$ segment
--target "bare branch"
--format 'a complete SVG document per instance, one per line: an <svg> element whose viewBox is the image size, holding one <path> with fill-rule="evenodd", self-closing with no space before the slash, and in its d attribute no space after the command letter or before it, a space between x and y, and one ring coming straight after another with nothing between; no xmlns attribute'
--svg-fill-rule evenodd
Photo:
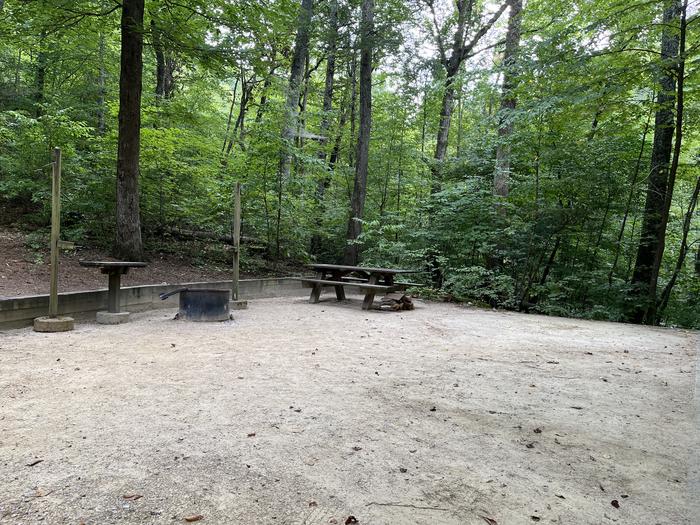
<svg viewBox="0 0 700 525"><path fill-rule="evenodd" d="M500 17L508 6L508 2L504 2L496 12L477 32L467 44L462 48L460 53L462 60L467 58L472 50L478 43L483 36L487 33Z"/></svg>

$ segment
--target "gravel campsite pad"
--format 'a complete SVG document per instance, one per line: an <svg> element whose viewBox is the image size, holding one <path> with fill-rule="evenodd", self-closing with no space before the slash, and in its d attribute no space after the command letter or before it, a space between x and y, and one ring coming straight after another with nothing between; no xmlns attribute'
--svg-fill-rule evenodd
<svg viewBox="0 0 700 525"><path fill-rule="evenodd" d="M302 297L253 301L229 323L189 323L173 320L173 309L132 314L132 322L112 327L80 322L72 333L40 334L24 328L0 334L0 523L97 524L125 523L300 524L531 524L690 524L688 468L696 428L694 392L698 332L475 310L447 304L420 303L410 312L361 311L358 298L341 305L330 299L311 306Z"/></svg>

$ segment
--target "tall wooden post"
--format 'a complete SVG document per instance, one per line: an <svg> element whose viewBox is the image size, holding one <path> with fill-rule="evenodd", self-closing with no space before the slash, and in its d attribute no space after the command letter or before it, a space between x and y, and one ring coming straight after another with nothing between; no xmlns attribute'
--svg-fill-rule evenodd
<svg viewBox="0 0 700 525"><path fill-rule="evenodd" d="M239 275L240 253L240 241L241 219L241 191L240 182L237 182L235 187L234 200L234 220L233 243L233 270L232 293L232 301L239 301Z"/></svg>
<svg viewBox="0 0 700 525"><path fill-rule="evenodd" d="M56 318L58 314L58 264L60 232L60 198L61 192L60 186L61 180L61 149L56 147L53 151L52 174L52 193L50 255L50 281L49 318Z"/></svg>
<svg viewBox="0 0 700 525"><path fill-rule="evenodd" d="M55 147L52 154L52 193L51 216L50 259L50 280L49 313L48 317L39 317L34 320L34 330L40 332L59 332L72 330L74 326L73 318L65 316L58 316L58 274L59 252L62 245L68 245L73 243L60 243L60 197L61 191L60 187L61 177L61 148Z"/></svg>

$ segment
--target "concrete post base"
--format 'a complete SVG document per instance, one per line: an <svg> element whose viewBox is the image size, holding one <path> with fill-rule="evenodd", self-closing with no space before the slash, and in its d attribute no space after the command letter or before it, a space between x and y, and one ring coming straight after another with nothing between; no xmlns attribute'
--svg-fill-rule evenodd
<svg viewBox="0 0 700 525"><path fill-rule="evenodd" d="M59 332L70 331L74 329L74 318L63 316L59 316L54 318L48 317L39 317L34 319L34 331L41 332Z"/></svg>
<svg viewBox="0 0 700 525"><path fill-rule="evenodd" d="M232 310L242 310L247 309L248 303L246 300L230 300L229 303L229 309Z"/></svg>
<svg viewBox="0 0 700 525"><path fill-rule="evenodd" d="M120 312L116 313L104 311L98 311L96 314L96 322L99 324L113 325L125 323L129 321L130 312Z"/></svg>

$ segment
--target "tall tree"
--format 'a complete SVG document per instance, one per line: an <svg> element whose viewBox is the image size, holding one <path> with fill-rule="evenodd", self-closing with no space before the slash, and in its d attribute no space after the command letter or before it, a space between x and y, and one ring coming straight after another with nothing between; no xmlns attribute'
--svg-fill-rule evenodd
<svg viewBox="0 0 700 525"><path fill-rule="evenodd" d="M344 259L346 264L357 264L359 257L359 245L357 241L361 233L367 187L367 183L372 114L372 77L374 37L374 0L363 0L361 10L360 33L360 47L359 126L354 184L351 201L347 232L347 242Z"/></svg>
<svg viewBox="0 0 700 525"><path fill-rule="evenodd" d="M142 59L143 36L144 0L123 0L121 18L120 100L118 120L117 188L116 195L116 241L114 251L116 256L129 260L140 260L143 254L140 220L139 190L140 130L143 57Z"/></svg>
<svg viewBox="0 0 700 525"><path fill-rule="evenodd" d="M313 11L313 0L301 0L301 7L297 19L297 29L288 85L286 89L286 97L284 119L281 135L281 143L277 177L278 202L275 258L279 259L281 254L280 234L284 183L289 179L291 171L292 150L298 130L299 108L299 103L309 44Z"/></svg>
<svg viewBox="0 0 700 525"><path fill-rule="evenodd" d="M516 68L518 51L520 47L522 0L508 0L510 8L503 60L503 77L498 134L499 140L496 151L496 167L494 175L494 196L506 198L509 192L510 158L511 150L510 139L514 128L512 120L517 101L515 93L517 69ZM498 210L502 211L506 209L501 206Z"/></svg>
<svg viewBox="0 0 700 525"><path fill-rule="evenodd" d="M173 55L166 50L162 31L159 26L156 18L152 16L151 21L151 36L156 62L156 83L155 92L157 99L168 99L173 96L175 89L175 80L174 76L176 65Z"/></svg>
<svg viewBox="0 0 700 525"><path fill-rule="evenodd" d="M671 159L674 135L674 111L676 107L676 82L680 41L678 28L683 8L680 0L666 0L663 16L663 27L661 39L661 61L659 67L657 105L651 161L642 226L632 281L633 289L631 320L637 322L654 323L656 319L657 285L664 249L667 222L671 197L674 189L671 178ZM675 141L680 141L682 136L678 135Z"/></svg>
<svg viewBox="0 0 700 525"><path fill-rule="evenodd" d="M323 102L323 112L321 121L320 132L320 136L326 136L329 130L334 90L336 63L336 55L338 36L338 4L337 0L329 0L329 8L328 49L326 63ZM325 161L327 153L327 147L322 147L319 152L319 158Z"/></svg>
<svg viewBox="0 0 700 525"><path fill-rule="evenodd" d="M324 138L321 143L318 156L325 166L329 143L328 134L330 130L331 111L333 106L333 99L335 82L336 56L338 36L338 0L329 0L329 24L327 42L328 51L327 53L323 100L323 111L320 128L320 136ZM330 183L330 174L327 170L318 182L316 193L316 198L319 211L319 220L322 216L324 207L323 203L326 189ZM311 240L311 252L317 255L321 247L321 236L316 231Z"/></svg>
<svg viewBox="0 0 700 525"><path fill-rule="evenodd" d="M292 147L297 130L299 111L299 102L301 85L303 80L305 64L309 43L313 10L313 0L302 0L297 20L297 29L294 49L290 71L290 75L286 93L285 115L283 127L281 134L282 142L278 172L278 177L285 181L289 176L291 167Z"/></svg>
<svg viewBox="0 0 700 525"><path fill-rule="evenodd" d="M445 41L449 39L447 23L441 26L439 22L434 0L424 0L431 12L433 24L433 34L439 51L439 62L444 70L445 77L434 157L435 162L432 168L433 181L432 188L433 192L439 191L441 186L440 177L441 164L446 158L452 112L454 107L455 89L455 82L463 63L470 57L476 46L483 37L497 21L508 6L508 2L504 2L492 16L482 23L474 14L474 0L457 0L455 4L455 12L453 16L456 20L448 57L448 47Z"/></svg>

